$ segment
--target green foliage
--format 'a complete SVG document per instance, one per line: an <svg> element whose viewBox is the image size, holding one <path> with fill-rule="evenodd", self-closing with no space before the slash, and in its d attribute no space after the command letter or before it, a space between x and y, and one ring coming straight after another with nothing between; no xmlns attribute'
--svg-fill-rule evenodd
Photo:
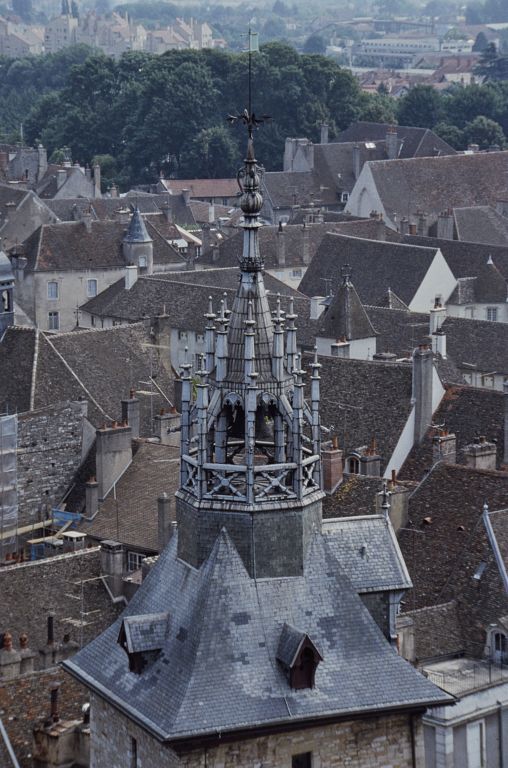
<svg viewBox="0 0 508 768"><path fill-rule="evenodd" d="M424 85L417 85L403 97L400 100L398 104L398 122L402 125L432 128L439 122L443 116L443 111L442 100L439 93L435 89L430 86Z"/></svg>
<svg viewBox="0 0 508 768"><path fill-rule="evenodd" d="M22 123L26 140L32 144L40 139L50 154L68 145L74 160L90 164L99 155L106 185L113 182L123 188L130 184L156 180L161 171L168 175L221 177L234 175L243 153L244 134L239 125L225 127L225 115L242 111L247 102L248 55L212 50L170 51L161 56L132 51L116 60L78 46L53 55L14 60L0 59L0 137L18 137ZM508 132L508 82L490 82L483 86L453 87L441 93L428 86L418 86L397 102L381 91L371 95L361 91L356 78L330 58L317 54L299 54L293 47L279 40L262 45L260 53L252 56L253 98L255 113L273 116L256 135L256 152L268 170L281 169L286 136L304 136L318 142L320 123L328 122L332 137L358 119L433 128L454 147L463 149L469 141L485 146L503 143Z"/></svg>
<svg viewBox="0 0 508 768"><path fill-rule="evenodd" d="M485 0L485 2L477 2L470 4L466 7L466 23L474 25L481 24L503 22L508 21L508 8L506 4L506 0Z"/></svg>
<svg viewBox="0 0 508 768"><path fill-rule="evenodd" d="M304 53L313 54L324 54L326 49L326 43L324 39L321 35L317 34L311 34L306 40L303 49Z"/></svg>
<svg viewBox="0 0 508 768"><path fill-rule="evenodd" d="M478 116L472 121L467 123L464 128L464 136L466 144L478 144L481 150L497 145L502 149L505 145L505 137L501 126L495 121L483 116Z"/></svg>

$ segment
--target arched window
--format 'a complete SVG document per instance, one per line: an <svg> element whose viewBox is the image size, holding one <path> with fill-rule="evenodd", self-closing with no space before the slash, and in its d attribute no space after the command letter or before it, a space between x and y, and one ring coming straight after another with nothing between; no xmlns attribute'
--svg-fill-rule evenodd
<svg viewBox="0 0 508 768"><path fill-rule="evenodd" d="M6 289L1 292L0 297L0 312L4 313L12 311L11 304L11 297L10 292Z"/></svg>
<svg viewBox="0 0 508 768"><path fill-rule="evenodd" d="M495 663L504 664L508 663L508 639L506 635L503 631L496 629L491 633L490 640L491 645L490 650L492 659Z"/></svg>

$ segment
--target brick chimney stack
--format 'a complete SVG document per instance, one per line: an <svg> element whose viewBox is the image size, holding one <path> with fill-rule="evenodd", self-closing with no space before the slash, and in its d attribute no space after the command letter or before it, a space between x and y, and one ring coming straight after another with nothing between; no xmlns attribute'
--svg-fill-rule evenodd
<svg viewBox="0 0 508 768"><path fill-rule="evenodd" d="M135 439L139 437L140 433L140 401L135 395L135 390L131 388L128 399L122 399L121 403L122 411L122 421L128 424L132 431L132 438Z"/></svg>
<svg viewBox="0 0 508 768"><path fill-rule="evenodd" d="M496 443L488 442L484 436L480 436L478 442L473 443L468 445L463 448L463 452L465 459L466 466L476 469L485 470L495 470L497 463L497 448Z"/></svg>
<svg viewBox="0 0 508 768"><path fill-rule="evenodd" d="M414 350L413 355L413 387L412 398L415 406L414 439L415 444L421 443L427 431L431 424L433 411L432 402L433 376L434 371L433 366L433 355L432 351L428 346L423 344Z"/></svg>
<svg viewBox="0 0 508 768"><path fill-rule="evenodd" d="M323 445L321 453L322 471L322 477L323 491L328 494L334 493L342 481L343 477L343 454L338 445L337 437L334 437L331 442Z"/></svg>

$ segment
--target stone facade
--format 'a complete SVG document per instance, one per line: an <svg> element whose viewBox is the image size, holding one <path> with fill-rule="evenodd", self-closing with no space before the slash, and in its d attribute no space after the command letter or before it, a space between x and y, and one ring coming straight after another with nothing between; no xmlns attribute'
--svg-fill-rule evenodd
<svg viewBox="0 0 508 768"><path fill-rule="evenodd" d="M57 666L47 670L23 675L8 681L0 680L0 715L7 713L2 719L21 768L32 768L32 728L36 721L49 715L50 709L50 684L60 681L59 698L59 712L67 719L81 717L81 708L88 700L87 690L82 685L64 673Z"/></svg>
<svg viewBox="0 0 508 768"><path fill-rule="evenodd" d="M17 524L21 527L36 523L50 516L51 509L60 503L64 494L72 484L74 477L89 446L84 438L84 403L70 402L63 405L20 414L18 421L18 444L17 463L19 516Z"/></svg>
<svg viewBox="0 0 508 768"><path fill-rule="evenodd" d="M415 746L416 762L412 763L411 726L409 716L402 715L345 722L240 741L178 755L163 745L93 694L91 700L91 768L125 768L125 756L132 748L132 739L136 742L138 764L146 768L201 768L205 764L210 768L291 768L293 755L312 751L312 768L380 768L385 765L394 768L424 768L423 743L421 724L415 722Z"/></svg>

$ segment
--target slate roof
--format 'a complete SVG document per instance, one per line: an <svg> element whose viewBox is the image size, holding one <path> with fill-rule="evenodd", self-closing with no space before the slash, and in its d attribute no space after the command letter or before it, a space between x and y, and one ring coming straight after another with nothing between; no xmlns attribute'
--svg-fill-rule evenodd
<svg viewBox="0 0 508 768"><path fill-rule="evenodd" d="M23 244L23 254L28 260L27 271L81 270L95 268L124 268L127 263L123 254L122 244L126 231L126 226L119 221L107 221L91 221L91 231L88 232L83 222L64 222L48 225L44 225L34 232ZM153 241L153 252L154 264L182 264L185 260L148 224L148 230Z"/></svg>
<svg viewBox="0 0 508 768"><path fill-rule="evenodd" d="M83 519L79 528L92 538L100 541L106 539L118 541L125 545L154 553L159 552L157 498L164 492L168 494L172 505L172 515L174 519L174 495L179 486L179 475L180 459L179 448L149 442L135 441L132 462L116 483L115 492L111 491L100 506L99 512L91 523ZM73 507L74 511L83 511L83 509ZM81 504L85 503L82 497Z"/></svg>
<svg viewBox="0 0 508 768"><path fill-rule="evenodd" d="M239 280L239 272L237 267L220 267L200 270L184 271L175 271L157 275L157 279L165 279L175 282L181 282L189 284L215 286L235 290L237 289ZM268 273L264 273L263 277L266 290L271 293L303 298L303 295L297 290Z"/></svg>
<svg viewBox="0 0 508 768"><path fill-rule="evenodd" d="M396 212L399 218L411 216L418 210L436 216L447 208L483 205L495 206L497 200L502 198L506 191L506 174L508 170L508 152L479 153L370 162L368 166L387 215L391 217Z"/></svg>
<svg viewBox="0 0 508 768"><path fill-rule="evenodd" d="M160 214L163 209L169 206L173 221L180 225L195 225L196 221L189 206L185 205L181 196L172 196L167 193L159 194L151 194L134 191L119 198L72 198L52 199L45 201L47 207L53 211L61 221L73 221L86 211L90 210L93 218L97 220L117 220L119 211L131 210L135 204L143 215L152 214Z"/></svg>
<svg viewBox="0 0 508 768"><path fill-rule="evenodd" d="M34 354L36 333L33 329L9 327L0 340L0 369L3 373L0 377L0 413L9 413L22 412L30 410L31 372Z"/></svg>
<svg viewBox="0 0 508 768"><path fill-rule="evenodd" d="M321 357L321 422L324 427L332 429L346 455L361 446L368 446L375 437L384 468L391 457L411 410L412 376L412 366L407 363L394 363Z"/></svg>
<svg viewBox="0 0 508 768"><path fill-rule="evenodd" d="M476 277L480 270L488 261L490 257L503 276L508 280L508 246L506 247L470 242L408 235L401 238L404 243L440 249L452 272L457 279L461 277Z"/></svg>
<svg viewBox="0 0 508 768"><path fill-rule="evenodd" d="M341 268L348 264L351 268L351 279L363 304L376 305L380 302L384 302L387 289L391 288L406 304L410 304L436 254L436 249L354 237L349 237L344 234L328 233L322 240L311 265L305 274L299 286L299 290L308 296L322 295L325 278L337 283L339 279Z"/></svg>
<svg viewBox="0 0 508 768"><path fill-rule="evenodd" d="M349 340L376 337L376 332L373 328L370 320L359 298L354 286L349 279L345 279L340 284L320 318L319 328L317 332L319 337L336 339L343 338Z"/></svg>
<svg viewBox="0 0 508 768"><path fill-rule="evenodd" d="M323 518L364 515L376 513L376 495L382 491L383 481L382 477L372 477L353 474L345 474L342 482L333 494L327 494L323 499Z"/></svg>
<svg viewBox="0 0 508 768"><path fill-rule="evenodd" d="M386 123L374 123L363 121L356 121L338 135L338 141L346 142L384 141L388 130L394 127L400 142L398 159L433 156L440 154L455 155L456 151L442 139L429 129L401 125L392 126Z"/></svg>
<svg viewBox="0 0 508 768"><path fill-rule="evenodd" d="M319 191L319 183L315 178L313 172L299 172L277 171L275 172L268 172L264 174L262 182L262 192L267 201L270 201L273 208L290 208L302 202L310 202L316 194L322 201ZM335 193L333 201L337 204L337 197Z"/></svg>
<svg viewBox="0 0 508 768"><path fill-rule="evenodd" d="M190 192L190 196L194 198L201 198L220 197L227 198L239 196L239 188L236 178L231 179L160 179L160 183L165 187L174 195L182 193L187 188Z"/></svg>
<svg viewBox="0 0 508 768"><path fill-rule="evenodd" d="M124 235L124 239L129 242L135 242L142 243L149 242L151 238L149 236L145 224L138 207L136 206L131 217L128 227Z"/></svg>
<svg viewBox="0 0 508 768"><path fill-rule="evenodd" d="M141 435L152 435L151 415L174 402L174 380L156 360L150 363L150 350L143 345L148 341L144 327L140 324L101 330L85 330L55 335L30 329L10 328L0 348L0 358L3 374L0 378L0 404L8 400L10 412L42 407L70 400L88 400L88 419L97 427L111 420L121 421L121 398L128 396L131 387L137 390L141 409ZM165 394L166 400L149 381L150 371L156 378L156 382ZM30 406L30 391L33 386L33 404Z"/></svg>
<svg viewBox="0 0 508 768"><path fill-rule="evenodd" d="M304 237L308 237L308 258L311 260L327 232L334 231L361 237L378 237L380 232L384 232L385 226L372 219L357 219L348 221L307 224L305 231L302 225L286 225L283 229L283 234L285 245L285 267L304 267L303 253ZM266 269L276 270L281 268L278 264L278 245L279 231L278 226L262 226L259 231L259 237L260 249ZM240 231L219 245L219 258L214 264L221 267L230 266L238 267L238 259L242 252L243 235ZM208 254L203 257L202 261L211 263L212 254ZM324 290L321 285L321 295Z"/></svg>
<svg viewBox="0 0 508 768"><path fill-rule="evenodd" d="M105 297L101 294L82 305L81 309L97 316L114 318L127 323L137 322L146 317L154 317L166 311L169 315L172 327L202 334L206 324L204 313L211 295L215 312L219 309L221 300L227 298L228 309L232 308L237 288L222 287L183 282L168 275L155 275L148 277L140 277L129 291L120 286ZM307 298L298 296L294 298L297 315L298 343L311 350L315 342L315 332L314 325L310 319L310 303ZM277 297L275 292L267 296L271 310L275 312ZM289 307L289 290L281 298L282 310L287 311ZM192 274L207 274L203 271Z"/></svg>
<svg viewBox="0 0 508 768"><path fill-rule="evenodd" d="M458 240L488 244L506 246L508 242L508 219L489 206L476 206L478 207L460 208L455 208L453 212L456 236Z"/></svg>
<svg viewBox="0 0 508 768"><path fill-rule="evenodd" d="M457 460L462 461L461 449L482 435L486 435L487 440L496 442L498 449L498 468L502 460L504 448L504 396L502 392L488 389L454 385L448 387L439 406L433 415L433 424L444 424L448 431L455 434L457 439ZM401 479L420 481L426 471L432 468L432 438L435 430L429 429L422 443L413 447L398 474Z"/></svg>
<svg viewBox="0 0 508 768"><path fill-rule="evenodd" d="M482 519L483 505L487 499L492 510L505 506L508 492L508 473L474 470L463 466L438 463L412 494L409 500L409 524L405 527L416 530L416 534L404 529L399 530L399 543L414 585L413 591L405 604L413 609L442 603L456 596L450 588L453 575L462 569L464 555L479 530L484 535ZM417 539L415 547L413 539L416 535ZM424 521L430 517L430 524Z"/></svg>
<svg viewBox="0 0 508 768"><path fill-rule="evenodd" d="M158 613L139 616L129 616L124 618L121 626L125 637L125 645L128 653L136 653L154 650L160 650L164 644L166 633L168 626L168 612Z"/></svg>
<svg viewBox="0 0 508 768"><path fill-rule="evenodd" d="M378 353L390 352L395 354L399 357L408 357L423 338L428 337L429 329L429 315L401 309L392 309L365 305L365 309L377 335L376 344Z"/></svg>
<svg viewBox="0 0 508 768"><path fill-rule="evenodd" d="M508 374L508 323L493 322L463 318L448 317L443 323L442 328L446 335L447 353L462 370L466 364L477 366L478 370L485 372L496 372L502 374Z"/></svg>
<svg viewBox="0 0 508 768"><path fill-rule="evenodd" d="M150 668L138 676L128 671L128 658L117 643L120 620L65 664L66 669L162 740L172 741L278 724L292 727L317 717L348 715L444 702L446 696L419 674L391 649L350 583L333 546L334 537L315 534L306 559L303 577L265 579L257 581L250 579L235 548L225 530L221 533L207 561L197 571L176 558L177 536L172 539L123 614L127 617L169 611L171 625L160 655ZM324 657L317 669L315 688L296 692L291 690L282 668L273 664L284 622L300 627L316 642ZM348 548L344 538L338 547ZM197 712L196 701L203 702Z"/></svg>
<svg viewBox="0 0 508 768"><path fill-rule="evenodd" d="M307 634L286 623L284 623L280 637L279 643L277 648L276 657L286 668L291 668L295 662L299 651L306 639L310 639Z"/></svg>

